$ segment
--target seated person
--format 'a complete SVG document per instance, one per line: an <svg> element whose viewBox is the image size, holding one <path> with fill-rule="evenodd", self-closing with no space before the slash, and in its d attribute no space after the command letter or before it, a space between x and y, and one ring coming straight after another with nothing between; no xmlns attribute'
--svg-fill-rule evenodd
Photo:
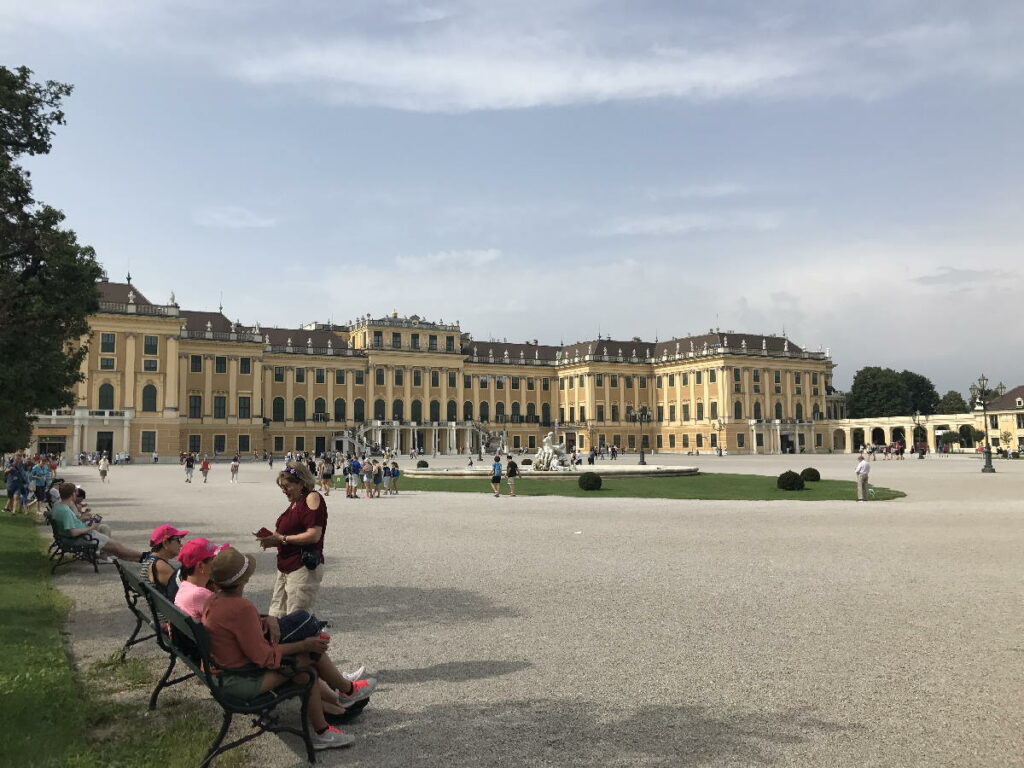
<svg viewBox="0 0 1024 768"><path fill-rule="evenodd" d="M99 531L94 524L85 524L78 518L72 500L75 490L74 483L62 483L59 489L60 502L51 510L51 517L56 524L58 530L63 536L71 538L77 537L87 534L98 543L98 551L104 555L111 555L125 560L140 561L144 553L132 550Z"/></svg>
<svg viewBox="0 0 1024 768"><path fill-rule="evenodd" d="M95 530L100 532L109 537L112 535L109 526L102 523L102 516L93 514L89 506L86 502L86 491L80 486L76 486L75 494L72 500L80 520L87 525L95 522Z"/></svg>
<svg viewBox="0 0 1024 768"><path fill-rule="evenodd" d="M188 530L177 530L173 525L163 524L153 530L150 537L151 551L142 558L139 574L140 578L152 585L169 599L173 600L180 583L178 579L178 568L169 562L177 557L182 548L182 538L188 534Z"/></svg>
<svg viewBox="0 0 1024 768"><path fill-rule="evenodd" d="M376 679L370 678L351 682L344 677L326 655L330 638L321 635L290 643L272 644L265 638L263 625L255 605L243 597L244 587L256 568L253 555L243 555L231 546L217 553L210 565L210 576L218 591L207 600L203 621L209 635L212 659L222 668L233 670L252 665L265 671L255 674L233 671L222 671L221 687L225 693L248 700L277 687L291 679L276 670L287 656L294 656L299 666L314 666L319 676L327 685L315 688L306 703L315 749L326 749L345 746L355 741L352 736L330 725L324 714L324 704L345 708L370 696L376 686Z"/></svg>
<svg viewBox="0 0 1024 768"><path fill-rule="evenodd" d="M178 554L180 584L174 598L175 605L195 620L201 622L208 600L213 596L211 578L211 568L214 557L223 549L230 545L217 546L205 538L198 537L191 540L182 546Z"/></svg>

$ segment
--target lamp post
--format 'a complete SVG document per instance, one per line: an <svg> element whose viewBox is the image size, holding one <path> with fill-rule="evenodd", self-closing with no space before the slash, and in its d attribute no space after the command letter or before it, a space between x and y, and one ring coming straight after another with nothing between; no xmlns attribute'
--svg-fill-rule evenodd
<svg viewBox="0 0 1024 768"><path fill-rule="evenodd" d="M717 432L716 445L715 444L716 453L719 457L723 455L721 444L721 434L725 427L723 420L720 417L717 421L712 423L712 428Z"/></svg>
<svg viewBox="0 0 1024 768"><path fill-rule="evenodd" d="M638 465L646 465L644 454L643 439L643 423L650 420L650 409L646 406L641 406L635 409L630 406L627 410L629 417L637 422L638 426L639 445L640 453Z"/></svg>
<svg viewBox="0 0 1024 768"><path fill-rule="evenodd" d="M984 452L984 464L982 468L982 473L995 473L996 470L992 464L991 449L989 438L989 426L987 414L987 406L991 398L992 391L988 389L988 380L983 373L976 383L971 384L969 389L973 400L975 401L976 405L980 404L983 411L983 421L985 441Z"/></svg>
<svg viewBox="0 0 1024 768"><path fill-rule="evenodd" d="M928 416L925 416L923 420L920 411L915 411L914 415L912 420L915 426L913 431L911 440L912 446L912 450L917 453L919 459L924 459L924 451L918 448L916 444L916 430L921 428L922 423L927 423Z"/></svg>

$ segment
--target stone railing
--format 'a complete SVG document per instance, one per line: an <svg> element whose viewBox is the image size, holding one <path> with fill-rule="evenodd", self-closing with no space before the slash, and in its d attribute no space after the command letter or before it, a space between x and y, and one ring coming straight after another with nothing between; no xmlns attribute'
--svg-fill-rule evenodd
<svg viewBox="0 0 1024 768"><path fill-rule="evenodd" d="M122 314L133 314L155 316L166 316L173 317L179 315L179 307L176 305L158 305L114 302L104 301L99 301L99 311L104 312Z"/></svg>

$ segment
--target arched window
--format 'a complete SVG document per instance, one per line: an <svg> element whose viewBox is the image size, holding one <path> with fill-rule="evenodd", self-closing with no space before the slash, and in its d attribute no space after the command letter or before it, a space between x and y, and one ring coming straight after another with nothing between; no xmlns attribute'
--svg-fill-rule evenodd
<svg viewBox="0 0 1024 768"><path fill-rule="evenodd" d="M283 422L285 419L285 402L283 397L277 397L273 399L272 406L272 420L276 422Z"/></svg>
<svg viewBox="0 0 1024 768"><path fill-rule="evenodd" d="M798 421L803 419L803 407L801 403L797 403L795 407L795 417Z"/></svg>
<svg viewBox="0 0 1024 768"><path fill-rule="evenodd" d="M423 421L422 408L422 402L419 400L413 400L411 404L410 420L418 423Z"/></svg>
<svg viewBox="0 0 1024 768"><path fill-rule="evenodd" d="M404 421L404 402L400 399L396 399L393 401L392 418L395 420L400 421Z"/></svg>
<svg viewBox="0 0 1024 768"><path fill-rule="evenodd" d="M505 421L505 406L504 402L497 402L495 408L495 413L496 421L501 422Z"/></svg>
<svg viewBox="0 0 1024 768"><path fill-rule="evenodd" d="M304 422L306 419L306 404L305 399L301 397L294 398L293 413L293 420L297 422Z"/></svg>
<svg viewBox="0 0 1024 768"><path fill-rule="evenodd" d="M742 420L742 404L739 400L734 403L734 411L733 418L738 420Z"/></svg>
<svg viewBox="0 0 1024 768"><path fill-rule="evenodd" d="M812 420L819 420L821 417L821 413L819 405L816 402L813 407L812 414Z"/></svg>
<svg viewBox="0 0 1024 768"><path fill-rule="evenodd" d="M485 401L480 403L480 422L489 422L490 414L489 402Z"/></svg>
<svg viewBox="0 0 1024 768"><path fill-rule="evenodd" d="M453 400L448 402L447 407L447 421L458 421L457 408L457 403Z"/></svg>
<svg viewBox="0 0 1024 768"><path fill-rule="evenodd" d="M319 420L326 420L326 400L323 398L316 398L314 401L314 418L319 417Z"/></svg>
<svg viewBox="0 0 1024 768"><path fill-rule="evenodd" d="M775 419L781 420L783 417L783 408L781 403L777 402L774 407Z"/></svg>
<svg viewBox="0 0 1024 768"><path fill-rule="evenodd" d="M346 415L346 405L345 400L341 398L337 398L334 402L334 421L345 421Z"/></svg>
<svg viewBox="0 0 1024 768"><path fill-rule="evenodd" d="M463 411L463 419L466 421L473 421L473 405L471 401L465 401Z"/></svg>
<svg viewBox="0 0 1024 768"><path fill-rule="evenodd" d="M761 402L755 402L753 409L753 418L756 420L762 420L763 416Z"/></svg>
<svg viewBox="0 0 1024 768"><path fill-rule="evenodd" d="M527 422L531 423L535 422L536 418L536 407L534 403L528 403L526 410L526 418Z"/></svg>
<svg viewBox="0 0 1024 768"><path fill-rule="evenodd" d="M440 410L440 405L439 401L431 401L429 408L429 415L430 421L441 421Z"/></svg>
<svg viewBox="0 0 1024 768"><path fill-rule="evenodd" d="M512 403L511 408L511 418L513 422L517 423L521 421L521 408L520 403L517 401Z"/></svg>
<svg viewBox="0 0 1024 768"><path fill-rule="evenodd" d="M98 394L98 410L114 410L114 387L108 383L104 383L99 387Z"/></svg>
<svg viewBox="0 0 1024 768"><path fill-rule="evenodd" d="M357 398L353 404L353 420L356 422L361 422L365 421L365 404L363 399Z"/></svg>
<svg viewBox="0 0 1024 768"><path fill-rule="evenodd" d="M551 409L550 404L543 402L541 412L541 418L542 424L547 425L551 424Z"/></svg>
<svg viewBox="0 0 1024 768"><path fill-rule="evenodd" d="M157 409L157 388L151 384L147 384L142 390L142 401L141 410L144 412L155 412Z"/></svg>
<svg viewBox="0 0 1024 768"><path fill-rule="evenodd" d="M703 420L704 416L704 405L701 401L696 404L696 420Z"/></svg>
<svg viewBox="0 0 1024 768"><path fill-rule="evenodd" d="M373 418L376 420L386 420L386 405L384 399L378 399L374 401Z"/></svg>

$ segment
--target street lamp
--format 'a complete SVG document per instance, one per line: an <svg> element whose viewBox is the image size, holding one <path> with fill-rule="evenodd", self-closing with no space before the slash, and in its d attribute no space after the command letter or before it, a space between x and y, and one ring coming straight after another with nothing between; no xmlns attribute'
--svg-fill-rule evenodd
<svg viewBox="0 0 1024 768"><path fill-rule="evenodd" d="M911 449L918 454L918 459L924 459L924 450L920 449L916 444L916 431L921 428L922 423L927 423L928 417L926 416L922 419L920 411L915 411L912 421L914 422L915 427L912 433L911 444ZM926 437L926 443L927 441L927 431L925 431Z"/></svg>
<svg viewBox="0 0 1024 768"><path fill-rule="evenodd" d="M641 406L635 410L631 405L627 410L627 414L631 419L636 421L638 425L639 446L640 450L639 465L646 465L644 454L643 439L643 423L650 420L651 410L646 406Z"/></svg>
<svg viewBox="0 0 1024 768"><path fill-rule="evenodd" d="M972 398L976 404L981 404L983 411L983 423L985 440L983 473L995 473L996 470L992 464L991 449L989 438L989 426L987 414L987 406L991 399L993 391L988 389L988 380L983 373L976 383L972 383L969 388Z"/></svg>
<svg viewBox="0 0 1024 768"><path fill-rule="evenodd" d="M716 445L716 453L719 457L723 455L721 444L721 434L725 427L723 420L719 418L717 421L712 423L712 428L717 432Z"/></svg>

